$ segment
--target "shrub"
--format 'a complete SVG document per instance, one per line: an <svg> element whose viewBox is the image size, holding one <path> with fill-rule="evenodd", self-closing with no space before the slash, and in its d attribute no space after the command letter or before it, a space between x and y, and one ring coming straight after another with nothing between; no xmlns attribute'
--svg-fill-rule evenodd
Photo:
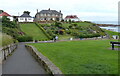
<svg viewBox="0 0 120 76"><path fill-rule="evenodd" d="M7 34L11 36L16 39L19 35L18 30L13 28L3 27L2 30L2 32Z"/></svg>
<svg viewBox="0 0 120 76"><path fill-rule="evenodd" d="M99 34L81 34L80 33L79 38L88 38L99 37L101 35Z"/></svg>
<svg viewBox="0 0 120 76"><path fill-rule="evenodd" d="M20 42L26 42L33 41L33 37L29 36L25 36L27 35L23 36L20 36L16 39Z"/></svg>

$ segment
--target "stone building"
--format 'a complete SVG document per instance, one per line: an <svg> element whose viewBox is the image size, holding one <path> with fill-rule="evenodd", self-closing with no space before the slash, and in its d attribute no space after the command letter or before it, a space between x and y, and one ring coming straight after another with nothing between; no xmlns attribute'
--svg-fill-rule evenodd
<svg viewBox="0 0 120 76"><path fill-rule="evenodd" d="M59 12L55 10L50 10L50 8L47 10L42 10L39 12L38 13L38 9L36 14L35 17L35 21L52 21L50 20L57 21L61 21L63 19L63 15L60 10Z"/></svg>

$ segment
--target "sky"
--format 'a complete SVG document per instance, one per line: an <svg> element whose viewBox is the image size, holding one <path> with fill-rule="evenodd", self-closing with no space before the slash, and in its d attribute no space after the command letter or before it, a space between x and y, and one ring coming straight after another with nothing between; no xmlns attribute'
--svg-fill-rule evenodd
<svg viewBox="0 0 120 76"><path fill-rule="evenodd" d="M38 8L39 11L44 10L48 10L50 8L51 10L55 10L59 11L61 10L63 14L63 18L68 15L77 15L81 20L86 21L117 21L118 19L118 4L119 0L1 0L0 3L0 9L1 9L10 14L11 15L22 15L23 13L23 11L28 11L32 12L29 14L33 17L34 17L37 11Z"/></svg>

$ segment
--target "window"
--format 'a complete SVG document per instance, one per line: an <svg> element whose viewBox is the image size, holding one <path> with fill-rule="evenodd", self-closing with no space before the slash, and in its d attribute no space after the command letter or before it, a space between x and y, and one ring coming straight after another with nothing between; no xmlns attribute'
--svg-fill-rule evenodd
<svg viewBox="0 0 120 76"><path fill-rule="evenodd" d="M46 14L43 15L46 16Z"/></svg>
<svg viewBox="0 0 120 76"><path fill-rule="evenodd" d="M31 18L28 18L28 20L31 20Z"/></svg>
<svg viewBox="0 0 120 76"><path fill-rule="evenodd" d="M47 15L50 16L50 14Z"/></svg>
<svg viewBox="0 0 120 76"><path fill-rule="evenodd" d="M55 16L55 14L52 14L52 16Z"/></svg>
<svg viewBox="0 0 120 76"><path fill-rule="evenodd" d="M20 18L20 20L24 20L24 18Z"/></svg>
<svg viewBox="0 0 120 76"><path fill-rule="evenodd" d="M40 16L43 16L43 14L40 14Z"/></svg>

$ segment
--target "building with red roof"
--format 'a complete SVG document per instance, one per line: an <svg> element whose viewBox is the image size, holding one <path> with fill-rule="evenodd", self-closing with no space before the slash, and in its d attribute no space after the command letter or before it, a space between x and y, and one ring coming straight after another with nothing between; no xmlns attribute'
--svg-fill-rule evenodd
<svg viewBox="0 0 120 76"><path fill-rule="evenodd" d="M65 18L66 21L70 21L68 20L75 21L80 21L80 19L76 16L78 15L67 15Z"/></svg>
<svg viewBox="0 0 120 76"><path fill-rule="evenodd" d="M9 13L3 12L0 14L0 16L12 16L8 14Z"/></svg>
<svg viewBox="0 0 120 76"><path fill-rule="evenodd" d="M10 19L10 21L13 21L13 17L6 12L5 12L2 10L0 10L0 18L4 17L2 16L8 16L6 17Z"/></svg>

